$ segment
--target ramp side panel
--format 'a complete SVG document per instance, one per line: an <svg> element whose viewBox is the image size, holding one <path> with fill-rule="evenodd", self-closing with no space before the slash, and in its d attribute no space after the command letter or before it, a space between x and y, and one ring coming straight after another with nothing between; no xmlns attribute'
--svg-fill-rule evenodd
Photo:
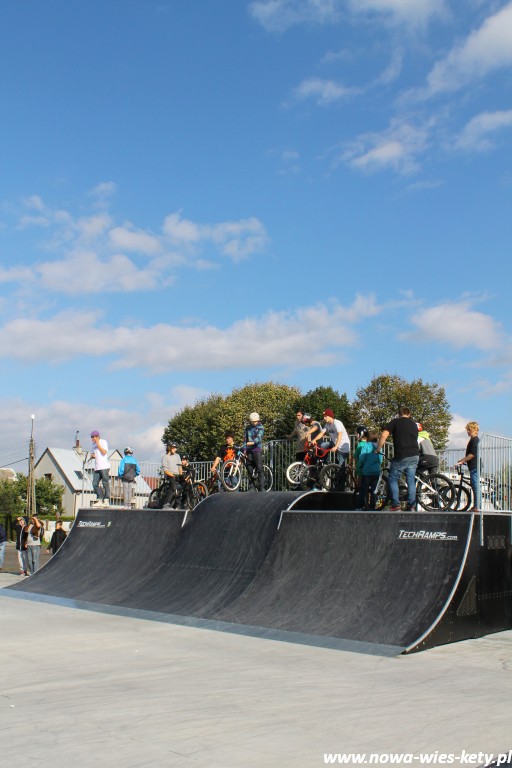
<svg viewBox="0 0 512 768"><path fill-rule="evenodd" d="M440 516L415 514L401 515L397 514L297 512L284 514L279 535L259 575L239 599L216 617L221 620L270 627L283 630L331 636L350 640L405 647L413 642L434 622L455 584L462 564L468 533L468 519L461 515Z"/></svg>

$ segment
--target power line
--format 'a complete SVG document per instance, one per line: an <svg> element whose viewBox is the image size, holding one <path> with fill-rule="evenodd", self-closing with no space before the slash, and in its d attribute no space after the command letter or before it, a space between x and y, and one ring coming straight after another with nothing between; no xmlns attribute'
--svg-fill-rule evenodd
<svg viewBox="0 0 512 768"><path fill-rule="evenodd" d="M11 466L11 465L20 463L28 460L28 457L23 457L25 458L13 460L8 462L2 462L2 466L5 467Z"/></svg>

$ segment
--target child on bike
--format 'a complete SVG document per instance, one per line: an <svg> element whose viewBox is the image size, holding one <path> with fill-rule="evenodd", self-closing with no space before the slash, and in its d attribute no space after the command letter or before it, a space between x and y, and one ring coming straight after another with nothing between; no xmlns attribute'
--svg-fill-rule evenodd
<svg viewBox="0 0 512 768"><path fill-rule="evenodd" d="M181 474L178 480L182 488L181 497L181 505L183 508L190 509L193 507L193 484L195 480L195 469L189 465L189 458L187 454L181 454Z"/></svg>
<svg viewBox="0 0 512 768"><path fill-rule="evenodd" d="M265 479L263 465L262 446L263 442L264 428L260 420L260 415L256 412L252 412L249 416L249 425L246 426L244 434L244 445L248 462L254 466L258 477L257 486L260 492L265 492Z"/></svg>
<svg viewBox="0 0 512 768"><path fill-rule="evenodd" d="M181 459L177 451L177 447L176 443L168 443L166 453L162 458L162 468L163 482L160 503L162 508L167 508L171 506L176 499L179 487L178 483L180 475L182 474Z"/></svg>

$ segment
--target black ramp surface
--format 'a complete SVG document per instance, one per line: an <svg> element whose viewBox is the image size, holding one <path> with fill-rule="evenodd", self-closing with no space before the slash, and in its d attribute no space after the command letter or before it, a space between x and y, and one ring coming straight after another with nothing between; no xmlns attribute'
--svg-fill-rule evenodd
<svg viewBox="0 0 512 768"><path fill-rule="evenodd" d="M268 494L244 493L220 493L208 498L199 505L192 515L191 524L184 527L181 540L168 559L164 578L149 579L137 592L117 603L123 606L206 619L216 619L219 612L247 588L261 568L274 540L281 512L301 494L284 492Z"/></svg>
<svg viewBox="0 0 512 768"><path fill-rule="evenodd" d="M346 506L346 495L285 493L222 493L205 499L184 522L184 513L160 511L82 510L69 537L55 557L37 574L9 589L131 609L217 624L217 628L239 627L240 632L286 632L411 650L433 631L438 643L475 635L475 617L468 612L462 629L453 598L475 577L479 549L473 530L473 514L367 513L328 510L330 505ZM459 634L439 629L450 622L457 624ZM477 636L486 633L483 625L477 628Z"/></svg>
<svg viewBox="0 0 512 768"><path fill-rule="evenodd" d="M153 510L147 512L111 509L81 509L64 544L42 569L23 581L7 588L13 590L115 605L124 597L140 590L146 580L165 577L166 560L181 537L185 511L167 511Z"/></svg>
<svg viewBox="0 0 512 768"><path fill-rule="evenodd" d="M203 501L190 516L182 529L183 513L157 510L129 511L112 509L99 511L81 510L70 535L61 549L40 572L10 589L125 607L207 618L215 617L216 612L240 594L255 577L268 553L275 536L281 511L301 495L283 492L270 494L228 493L217 494Z"/></svg>
<svg viewBox="0 0 512 768"><path fill-rule="evenodd" d="M471 516L377 513L293 512L284 513L278 538L258 577L240 597L217 617L222 620L380 644L406 647L415 642L433 623L441 613L457 583L471 534Z"/></svg>

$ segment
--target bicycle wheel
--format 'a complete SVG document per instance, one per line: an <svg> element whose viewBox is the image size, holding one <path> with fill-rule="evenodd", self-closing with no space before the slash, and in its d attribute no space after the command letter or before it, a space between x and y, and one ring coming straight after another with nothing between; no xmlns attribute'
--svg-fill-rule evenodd
<svg viewBox="0 0 512 768"><path fill-rule="evenodd" d="M318 476L318 468L314 465L305 465L302 469L299 476L299 481L301 489L306 491L308 490L312 490L316 488L320 489L321 487Z"/></svg>
<svg viewBox="0 0 512 768"><path fill-rule="evenodd" d="M458 511L466 511L471 508L472 501L472 497L471 490L464 485L455 486L454 493L454 497L450 506L451 510Z"/></svg>
<svg viewBox="0 0 512 768"><path fill-rule="evenodd" d="M264 465L263 468L264 472L265 492L271 491L273 484L273 475L272 471L268 465Z"/></svg>
<svg viewBox="0 0 512 768"><path fill-rule="evenodd" d="M352 467L346 465L345 486L345 491L350 492L356 494L357 490L357 480L356 476Z"/></svg>
<svg viewBox="0 0 512 768"><path fill-rule="evenodd" d="M334 491L339 486L342 473L342 468L340 465L333 463L328 463L320 470L319 480L323 489L327 491Z"/></svg>
<svg viewBox="0 0 512 768"><path fill-rule="evenodd" d="M227 461L221 465L220 472L220 479L222 485L226 491L235 491L239 488L241 481L241 472L239 463L234 461Z"/></svg>
<svg viewBox="0 0 512 768"><path fill-rule="evenodd" d="M160 491L158 488L151 491L148 498L147 507L150 509L160 509Z"/></svg>
<svg viewBox="0 0 512 768"><path fill-rule="evenodd" d="M378 511L383 510L387 505L389 501L389 494L387 478L387 473L381 473L378 482L375 492L375 509Z"/></svg>
<svg viewBox="0 0 512 768"><path fill-rule="evenodd" d="M302 461L295 461L289 465L286 471L286 477L288 482L291 487L298 488L300 485L300 472L304 465Z"/></svg>
<svg viewBox="0 0 512 768"><path fill-rule="evenodd" d="M444 511L448 510L453 502L455 491L452 483L448 478L441 474L432 473L422 476L417 480L416 489L416 503L426 510L431 511Z"/></svg>
<svg viewBox="0 0 512 768"><path fill-rule="evenodd" d="M203 481L196 481L193 485L194 508L198 504L209 495L206 483Z"/></svg>

